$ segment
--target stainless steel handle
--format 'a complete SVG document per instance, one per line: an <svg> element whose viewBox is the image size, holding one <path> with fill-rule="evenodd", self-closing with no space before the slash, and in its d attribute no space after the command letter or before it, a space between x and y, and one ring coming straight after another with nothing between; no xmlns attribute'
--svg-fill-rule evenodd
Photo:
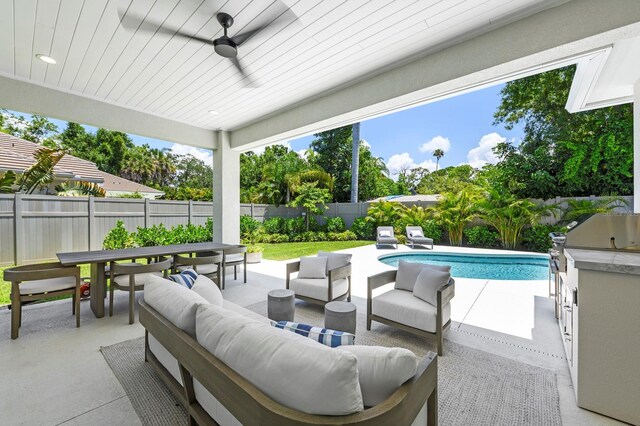
<svg viewBox="0 0 640 426"><path fill-rule="evenodd" d="M563 332L564 339L565 341L570 342L571 340L571 334L566 332L564 334Z"/></svg>
<svg viewBox="0 0 640 426"><path fill-rule="evenodd" d="M571 305L563 305L563 308L566 310L571 310Z"/></svg>

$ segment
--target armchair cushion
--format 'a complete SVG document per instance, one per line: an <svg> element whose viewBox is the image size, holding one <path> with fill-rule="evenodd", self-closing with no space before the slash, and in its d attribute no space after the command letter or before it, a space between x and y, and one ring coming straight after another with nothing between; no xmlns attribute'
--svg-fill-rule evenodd
<svg viewBox="0 0 640 426"><path fill-rule="evenodd" d="M322 279L326 278L327 272L328 257L300 257L300 269L298 274L298 278L315 279Z"/></svg>
<svg viewBox="0 0 640 426"><path fill-rule="evenodd" d="M149 282L151 278L156 277L162 278L162 272L150 272L146 273L141 273L135 274L135 286L145 285ZM129 287L129 275L118 275L114 277L113 281L117 284L122 287Z"/></svg>
<svg viewBox="0 0 640 426"><path fill-rule="evenodd" d="M414 288L417 278L424 264L399 260L395 286L393 286L397 289L404 290L412 292Z"/></svg>
<svg viewBox="0 0 640 426"><path fill-rule="evenodd" d="M223 306L223 297L221 292L217 285L209 278L203 275L199 275L190 289L195 292L201 296L205 299L211 304L219 306Z"/></svg>
<svg viewBox="0 0 640 426"><path fill-rule="evenodd" d="M351 261L352 254L344 253L339 253L319 251L317 255L319 257L327 257L327 269L326 267L327 272L343 266L347 264Z"/></svg>
<svg viewBox="0 0 640 426"><path fill-rule="evenodd" d="M436 321L437 311L436 307L414 296L412 292L398 289L394 289L377 296L372 299L372 314L384 318L415 328L432 333L436 333ZM451 314L451 305L448 303L442 307L443 319L443 325L449 321Z"/></svg>
<svg viewBox="0 0 640 426"><path fill-rule="evenodd" d="M186 270L191 269L197 269L197 274L208 275L217 272L218 266L215 264L203 264L201 265L197 265L196 268L190 265L189 266L185 265L177 267L178 271L183 272Z"/></svg>
<svg viewBox="0 0 640 426"><path fill-rule="evenodd" d="M353 345L340 347L340 349L354 354L358 360L359 380L362 392L364 405L368 407L374 406L387 399L400 386L415 375L418 362L416 355L412 352L403 348L391 348L376 346Z"/></svg>
<svg viewBox="0 0 640 426"><path fill-rule="evenodd" d="M437 290L447 284L450 278L450 273L433 268L427 267L422 269L417 278L413 291L414 296L419 298L434 306L437 306Z"/></svg>
<svg viewBox="0 0 640 426"><path fill-rule="evenodd" d="M47 292L52 292L75 288L76 284L76 277L60 277L58 278L53 278L29 281L24 281L20 284L19 289L21 295L37 294Z"/></svg>
<svg viewBox="0 0 640 426"><path fill-rule="evenodd" d="M290 281L290 289L294 291L298 295L305 296L311 298L328 302L328 278L320 279L311 279L297 278ZM334 282L333 285L333 292L332 294L334 299L348 293L348 279L342 279Z"/></svg>

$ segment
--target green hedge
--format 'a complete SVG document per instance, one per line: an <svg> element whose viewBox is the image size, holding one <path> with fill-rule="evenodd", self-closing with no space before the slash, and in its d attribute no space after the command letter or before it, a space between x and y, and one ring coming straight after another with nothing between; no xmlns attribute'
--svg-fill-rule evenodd
<svg viewBox="0 0 640 426"><path fill-rule="evenodd" d="M123 221L117 221L116 225L105 237L103 244L103 248L107 250L137 247L155 246L204 242L212 241L213 237L213 221L209 217L205 225L178 225L168 229L162 224L153 226L148 228L138 227L136 232L130 232L125 229Z"/></svg>

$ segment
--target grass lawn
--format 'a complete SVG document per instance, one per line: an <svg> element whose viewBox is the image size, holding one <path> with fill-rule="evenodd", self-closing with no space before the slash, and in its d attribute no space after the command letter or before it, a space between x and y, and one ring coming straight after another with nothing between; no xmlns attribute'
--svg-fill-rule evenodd
<svg viewBox="0 0 640 426"><path fill-rule="evenodd" d="M299 242L272 244L260 244L264 247L263 258L271 260L284 260L306 256L315 255L319 251L334 251L364 246L374 244L374 241L324 241L322 242Z"/></svg>

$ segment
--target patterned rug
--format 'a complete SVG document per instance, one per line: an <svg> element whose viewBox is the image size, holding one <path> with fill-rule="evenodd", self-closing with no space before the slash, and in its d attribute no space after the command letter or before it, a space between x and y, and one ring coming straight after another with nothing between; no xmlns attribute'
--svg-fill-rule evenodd
<svg viewBox="0 0 640 426"><path fill-rule="evenodd" d="M445 340L445 355L438 359L439 371L438 399L439 403L439 424L444 425L510 425L561 425L559 398L555 375L552 371L532 366L454 343ZM144 339L140 338L101 348L104 357L123 387L143 425L166 425L185 424L186 413L149 364L144 362ZM356 339L357 344L407 348L420 357L431 351L435 351L435 347L417 336L374 322L371 331L366 330L365 310L360 299L353 300L358 307ZM323 308L300 302L296 307L295 321L322 326L323 322ZM262 315L266 315L266 301L247 307L251 310Z"/></svg>

